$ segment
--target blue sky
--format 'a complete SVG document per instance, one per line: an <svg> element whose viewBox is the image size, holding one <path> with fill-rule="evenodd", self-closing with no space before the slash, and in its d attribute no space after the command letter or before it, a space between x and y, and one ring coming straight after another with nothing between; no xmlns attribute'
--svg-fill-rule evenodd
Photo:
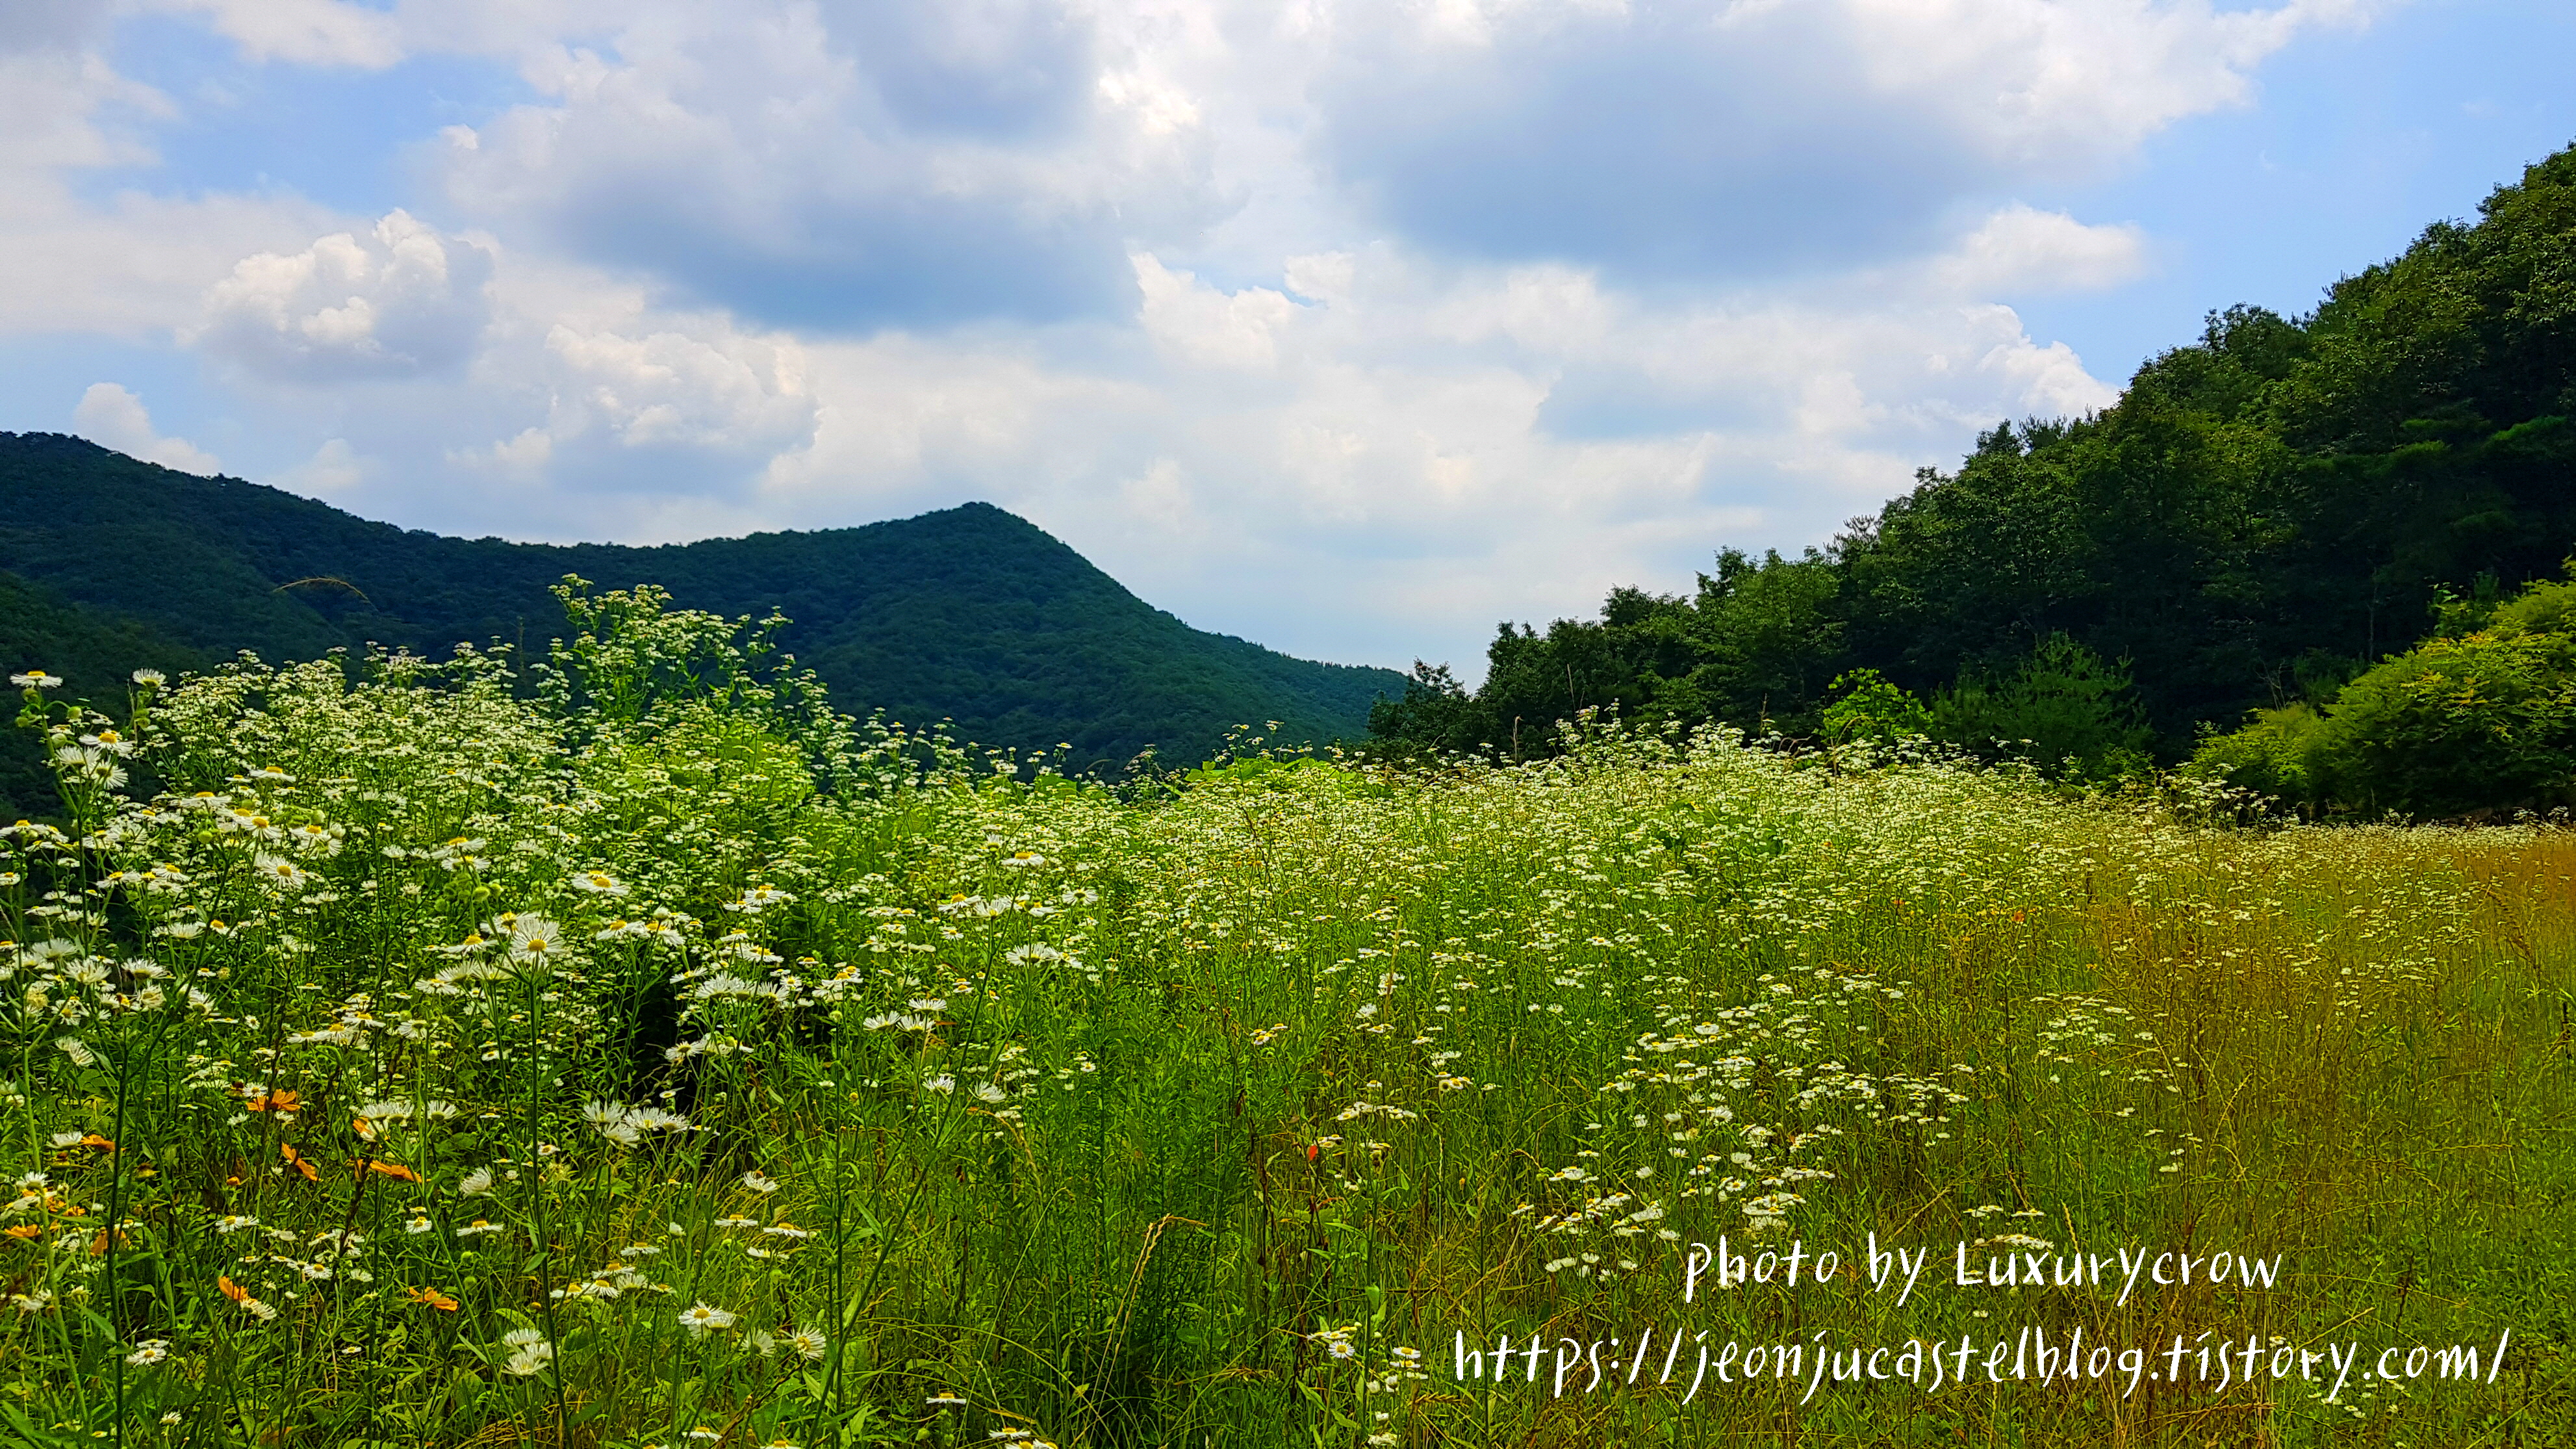
<svg viewBox="0 0 2576 1449"><path fill-rule="evenodd" d="M903 0L386 0L0 0L0 429L73 431L179 468L221 469L415 527L533 539L655 540L871 522L980 497L1027 515L1188 621L1320 658L1389 664L1448 659L1474 678L1495 621L1590 613L1614 583L1684 590L1715 549L1818 544L2003 418L2100 407L2139 362L2238 300L2294 311L2576 136L2576 7L2533 0Z"/></svg>

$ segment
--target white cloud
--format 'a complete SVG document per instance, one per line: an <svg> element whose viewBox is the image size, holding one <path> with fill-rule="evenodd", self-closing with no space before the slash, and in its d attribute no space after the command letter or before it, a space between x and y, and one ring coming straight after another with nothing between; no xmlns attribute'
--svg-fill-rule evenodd
<svg viewBox="0 0 2576 1449"><path fill-rule="evenodd" d="M1224 208L1206 178L1207 140L1190 97L1144 68L1104 75L1101 21L1082 7L1037 3L853 0L848 3L640 10L607 47L562 49L526 64L526 78L549 98L452 132L439 158L449 199L472 213L547 238L595 262L646 268L697 298L768 320L862 330L889 323L1126 314L1135 296L1126 254L1131 239L1190 235Z"/></svg>
<svg viewBox="0 0 2576 1449"><path fill-rule="evenodd" d="M699 337L668 329L636 337L615 332L584 332L560 324L549 331L547 345L563 385L559 392L557 437L596 427L626 446L715 445L769 451L801 441L811 428L812 405L804 390L802 352L794 342L744 335L725 328Z"/></svg>
<svg viewBox="0 0 2576 1449"><path fill-rule="evenodd" d="M1191 272L1170 270L1151 254L1139 253L1131 259L1142 297L1139 321L1152 340L1182 360L1206 366L1252 370L1266 369L1276 361L1275 333L1290 321L1296 305L1278 291L1250 286L1230 295L1200 282Z"/></svg>
<svg viewBox="0 0 2576 1449"><path fill-rule="evenodd" d="M2221 9L2205 0L1841 0L1832 7L1854 36L1861 73L1880 92L1909 97L1956 125L2000 160L2096 165L2123 157L2144 138L2180 119L2244 103L2251 96L2253 68L2307 30L2364 24L2387 0L2289 0L2268 6Z"/></svg>
<svg viewBox="0 0 2576 1449"><path fill-rule="evenodd" d="M206 296L205 322L186 339L263 377L306 382L413 376L453 367L470 356L489 313L484 289L492 269L491 249L472 241L447 237L396 209L365 233L341 232L322 237L292 256L265 252L242 259Z"/></svg>
<svg viewBox="0 0 2576 1449"><path fill-rule="evenodd" d="M155 159L151 128L176 116L177 105L163 92L120 75L102 56L76 42L97 37L65 15L48 22L41 11L19 32L0 25L0 174L0 278L0 333L100 333L127 339L153 335L188 320L204 287L245 251L311 233L326 213L296 199L228 194L157 196L129 189L96 198L84 193L83 174L103 168L147 165Z"/></svg>
<svg viewBox="0 0 2576 1449"><path fill-rule="evenodd" d="M2148 271L2148 244L2143 230L2134 224L2087 225L2062 212L2042 212L2017 203L1992 214L1934 267L1941 284L1964 296L2104 290L2135 280Z"/></svg>
<svg viewBox="0 0 2576 1449"><path fill-rule="evenodd" d="M75 432L95 443L174 470L209 476L220 472L219 460L182 438L158 436L143 402L132 392L117 384L102 382L89 386L75 409L72 420Z"/></svg>
<svg viewBox="0 0 2576 1449"><path fill-rule="evenodd" d="M311 496L329 498L347 495L379 471L373 460L360 457L344 438L333 437L325 440L304 463L266 481L289 491Z"/></svg>
<svg viewBox="0 0 2576 1449"><path fill-rule="evenodd" d="M1228 294L1140 258L1156 360L1000 335L813 342L807 369L821 418L810 445L782 455L754 492L696 516L698 527L815 526L982 496L1032 516L1138 590L1195 622L1334 657L1403 665L1414 649L1476 669L1494 619L1588 613L1612 584L1684 580L1721 543L1796 547L1949 457L1994 420L2095 408L2112 397L2067 348L2033 341L2010 308L1961 302L1928 265L1857 306L1843 288L1800 299L1755 290L1675 306L1608 290L1586 271L1450 266L1385 248L1302 262L1287 286L1311 303L1265 309L1252 386Z"/></svg>
<svg viewBox="0 0 2576 1449"><path fill-rule="evenodd" d="M402 24L394 15L341 0L150 0L152 8L202 15L218 33L235 42L251 60L381 69L403 58Z"/></svg>
<svg viewBox="0 0 2576 1449"><path fill-rule="evenodd" d="M0 334L88 332L124 338L162 338L195 322L205 290L248 250L287 245L333 220L325 209L295 200L218 194L201 198L163 198L126 192L99 206L83 202L49 176L14 186L0 176L0 276L43 279L42 285L0 285Z"/></svg>
<svg viewBox="0 0 2576 1449"><path fill-rule="evenodd" d="M776 458L807 447L818 425L819 405L807 374L807 349L791 334L746 326L721 313L656 306L647 292L586 268L554 265L511 252L500 257L490 290L493 311L480 351L465 372L444 384L439 404L452 416L434 427L412 422L403 444L367 444L370 454L425 454L445 459L448 506L476 507L481 498L511 536L603 537L658 541L687 534L697 520L726 515ZM392 503L404 500L400 476L369 481Z"/></svg>
<svg viewBox="0 0 2576 1449"><path fill-rule="evenodd" d="M2032 180L2093 177L2129 159L2142 139L2183 118L2245 103L2255 65L2305 30L2367 18L2362 0L2291 0L2265 8L2217 10L2206 0L1814 0L1721 6L1660 0L1611 5L1512 1L1412 6L1393 24L1365 5L1334 6L1331 37L1312 60L1314 151L1366 213L1419 243L1495 259L1558 258L1659 278L1833 270L1919 252L1962 198Z"/></svg>

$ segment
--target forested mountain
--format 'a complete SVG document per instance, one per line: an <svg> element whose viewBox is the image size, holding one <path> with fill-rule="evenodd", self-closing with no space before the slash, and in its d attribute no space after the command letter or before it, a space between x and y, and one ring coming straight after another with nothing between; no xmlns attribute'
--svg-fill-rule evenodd
<svg viewBox="0 0 2576 1449"><path fill-rule="evenodd" d="M1150 742L1169 763L1203 758L1233 725L1281 721L1283 741L1359 738L1375 697L1400 692L1404 677L1388 670L1314 663L1192 628L1143 602L1058 540L1014 515L982 503L860 528L765 534L659 547L530 545L402 530L254 483L172 472L60 435L0 433L0 662L12 671L44 666L99 702L119 700L132 667L201 668L245 648L277 661L375 641L443 656L457 641L544 644L564 626L548 587L573 572L606 589L651 582L670 588L678 605L731 614L787 614L780 645L822 676L842 711L882 710L917 728L953 719L959 737L988 745L1048 749L1070 743L1069 767L1116 770ZM20 742L11 742L13 773L0 782L21 812L43 800Z"/></svg>
<svg viewBox="0 0 2576 1449"><path fill-rule="evenodd" d="M2549 157L2488 197L2475 224L2435 224L2399 258L2333 284L2315 311L2293 319L2243 305L2210 315L2201 338L2148 361L2113 407L2087 418L1997 426L1953 474L1923 469L1913 490L1800 559L1726 552L1689 598L1619 589L1596 620L1559 620L1543 633L1506 624L1491 646L1489 679L1471 696L1439 669L1418 666L1408 696L1377 711L1379 734L1423 746L1545 749L1551 722L1583 706L1616 706L1632 719L1727 722L1809 736L1825 729L1832 700L1864 684L1920 698L1938 734L1977 746L2018 718L2081 754L2142 742L2168 760L2188 751L2201 725L2233 726L2251 709L2325 697L2370 664L2427 636L2444 596L2501 598L2524 582L2557 576L2576 545L2576 148Z"/></svg>

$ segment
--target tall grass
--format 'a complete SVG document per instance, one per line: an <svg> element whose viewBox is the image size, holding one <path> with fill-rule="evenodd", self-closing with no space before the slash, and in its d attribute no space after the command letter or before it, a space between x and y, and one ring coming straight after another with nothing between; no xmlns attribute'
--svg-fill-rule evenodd
<svg viewBox="0 0 2576 1449"><path fill-rule="evenodd" d="M0 1148L17 1183L0 1254L0 1425L25 1443L215 1445L1495 1444L2552 1444L2576 1441L2574 838L2550 829L2210 829L2146 802L2064 800L2031 779L1923 760L1797 761L1717 734L1676 742L1591 730L1549 764L1400 771L1269 757L1115 792L830 717L807 686L649 592L569 600L579 636L522 679L498 656L258 666L140 690L124 735L30 684L22 724L52 732L64 821L0 829ZM2213 1379L1905 1382L1693 1379L1699 1342L1842 1348L1977 1338L2084 1329L2086 1344L2307 1349L2511 1344L2496 1376ZM1950 1279L1958 1243L1975 1259L2149 1250L2280 1258L2278 1284L1964 1290ZM1685 1288L1695 1243L1837 1254L1828 1282ZM1933 1257L1907 1302L1858 1276L1871 1237ZM1459 1352L1536 1338L1508 1380L1456 1378Z"/></svg>

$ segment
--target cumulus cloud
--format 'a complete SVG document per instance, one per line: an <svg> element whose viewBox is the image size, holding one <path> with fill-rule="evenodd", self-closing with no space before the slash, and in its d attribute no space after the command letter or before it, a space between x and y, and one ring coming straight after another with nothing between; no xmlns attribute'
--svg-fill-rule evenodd
<svg viewBox="0 0 2576 1449"><path fill-rule="evenodd" d="M2305 28L2360 18L2360 0L2296 0L2263 9L2217 11L2205 0L1744 0L1715 7L1678 0L1459 0L1409 11L1411 23L1368 25L1357 8L1335 12L1341 28L1317 69L1320 154L1377 217L1420 241L1483 257L1583 259L1651 277L1854 265L1928 245L1958 197L2020 178L2092 174L2127 157L2141 139L2178 119L2244 102L2253 66Z"/></svg>
<svg viewBox="0 0 2576 1449"><path fill-rule="evenodd" d="M220 471L218 459L182 438L159 436L140 397L120 385L103 382L89 386L75 409L72 420L75 432L102 446L178 471L210 476Z"/></svg>
<svg viewBox="0 0 2576 1449"><path fill-rule="evenodd" d="M329 213L299 198L218 192L162 194L97 186L90 178L111 168L144 167L156 161L155 129L181 114L171 96L120 73L96 48L110 32L103 7L0 0L0 185L0 277L0 334L89 333L128 339L160 335L190 319L205 287L245 252L312 235Z"/></svg>
<svg viewBox="0 0 2576 1449"><path fill-rule="evenodd" d="M417 376L454 367L470 356L489 314L485 288L491 274L492 252L476 242L445 236L397 209L364 234L341 232L322 237L294 255L263 252L243 259L206 295L205 320L189 340L261 377L302 382Z"/></svg>
<svg viewBox="0 0 2576 1449"><path fill-rule="evenodd" d="M2143 230L2132 223L2088 225L2062 212L2044 212L2017 203L1991 214L1975 231L1959 241L1931 270L1942 285L1965 296L2103 290L2137 279L2148 270L2148 244Z"/></svg>
<svg viewBox="0 0 2576 1449"><path fill-rule="evenodd" d="M595 270L531 264L505 255L492 284L493 320L471 369L447 385L454 418L447 426L406 446L445 458L471 497L477 488L514 521L505 528L515 536L670 538L686 530L673 518L698 516L733 504L776 456L808 445L819 413L803 345L791 334L746 326L724 313L657 306L644 289L621 285Z"/></svg>
<svg viewBox="0 0 2576 1449"><path fill-rule="evenodd" d="M449 197L481 217L512 219L596 261L647 268L690 295L768 321L829 328L1125 314L1136 295L1125 252L1131 236L1187 232L1214 212L1202 136L1179 105L1140 77L1104 78L1094 25L1078 7L999 0L854 0L786 7L667 10L636 20L608 51L570 50L529 66L529 79L552 97L450 133L442 161Z"/></svg>
<svg viewBox="0 0 2576 1449"><path fill-rule="evenodd" d="M1171 270L1149 253L1131 258L1141 294L1140 324L1154 341L1177 357L1206 366L1249 369L1268 368L1276 359L1275 333L1290 319L1295 305L1279 291L1251 286L1230 294L1200 282L1191 272Z"/></svg>
<svg viewBox="0 0 2576 1449"><path fill-rule="evenodd" d="M1293 648L1394 663L1437 650L1473 672L1493 620L1588 611L1613 583L1683 579L1720 543L1797 546L1875 504L1998 417L2085 411L2113 396L2066 347L2033 340L2009 307L1965 302L1926 266L1855 308L1839 287L1805 298L1749 289L1681 305L1622 293L1564 265L1465 266L1384 246L1297 259L1275 287L1219 288L1142 256L1140 322L1157 346L1146 364L1105 348L1050 350L1022 338L882 338L811 343L806 366L819 417L810 445L782 454L739 501L694 515L700 529L823 523L938 505L969 491L1031 515L1146 595L1194 620ZM1257 328L1234 315L1251 298Z"/></svg>
<svg viewBox="0 0 2576 1449"><path fill-rule="evenodd" d="M812 405L803 387L801 350L792 343L725 333L710 338L666 330L635 336L557 326L550 331L546 344L568 389L561 415L568 433L596 426L625 446L726 445L768 452L800 439L810 428Z"/></svg>
<svg viewBox="0 0 2576 1449"><path fill-rule="evenodd" d="M1130 254L1215 260L1236 276L1376 233L1415 247L1492 260L1559 259L1643 283L1886 264L1941 244L1964 198L2108 169L2174 120L2246 102L2256 65L2306 30L2365 19L2374 0L2299 0L2221 11L2206 0L1738 0L1459 0L1398 8L1320 0L1285 8L1239 0L825 0L727 9L640 5L592 45L520 43L524 77L547 97L452 132L438 159L449 198L491 224L538 225L552 241L597 262L645 269L693 297L774 324L842 331L1126 315L1139 299Z"/></svg>

